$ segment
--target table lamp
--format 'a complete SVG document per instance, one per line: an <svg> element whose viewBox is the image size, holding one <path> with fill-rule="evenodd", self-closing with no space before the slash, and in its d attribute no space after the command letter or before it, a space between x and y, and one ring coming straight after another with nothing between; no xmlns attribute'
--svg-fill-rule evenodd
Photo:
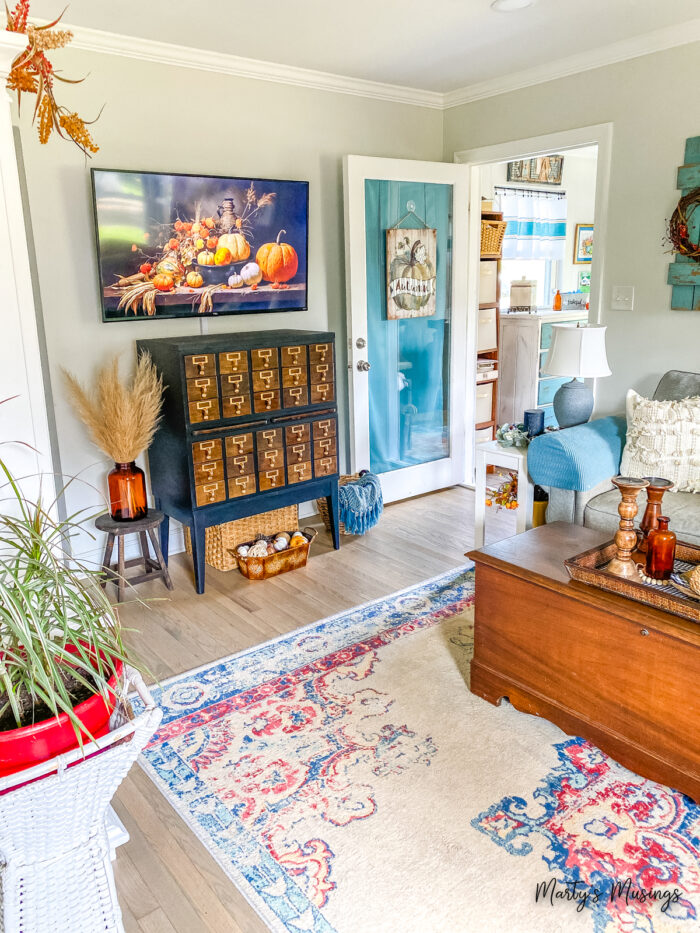
<svg viewBox="0 0 700 933"><path fill-rule="evenodd" d="M594 403L592 390L580 379L609 376L611 372L607 360L605 346L605 325L554 324L551 347L542 371L549 376L572 376L571 381L564 383L557 391L553 399L554 412L560 427L565 428L588 422Z"/></svg>

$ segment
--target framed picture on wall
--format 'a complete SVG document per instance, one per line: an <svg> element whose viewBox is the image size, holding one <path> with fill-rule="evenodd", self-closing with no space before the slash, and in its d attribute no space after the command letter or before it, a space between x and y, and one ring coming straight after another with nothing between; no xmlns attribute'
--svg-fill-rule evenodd
<svg viewBox="0 0 700 933"><path fill-rule="evenodd" d="M581 270L578 274L578 279L579 291L584 292L590 292L591 280L591 274L590 270Z"/></svg>
<svg viewBox="0 0 700 933"><path fill-rule="evenodd" d="M423 228L413 229L391 228L386 231L387 305L387 318L391 320L432 316L436 314L436 281L437 229Z"/></svg>
<svg viewBox="0 0 700 933"><path fill-rule="evenodd" d="M593 250L594 228L594 224L577 224L575 231L573 264L589 264L592 262Z"/></svg>
<svg viewBox="0 0 700 933"><path fill-rule="evenodd" d="M301 310L307 310L308 182L99 169L91 169L102 313L105 322Z"/></svg>
<svg viewBox="0 0 700 933"><path fill-rule="evenodd" d="M507 162L507 181L514 182L535 183L545 185L561 185L564 159L560 154Z"/></svg>

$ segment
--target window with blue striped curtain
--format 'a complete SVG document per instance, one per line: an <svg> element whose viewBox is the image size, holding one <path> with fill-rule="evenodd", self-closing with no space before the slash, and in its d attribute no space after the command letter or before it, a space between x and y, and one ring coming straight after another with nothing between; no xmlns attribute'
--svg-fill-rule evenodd
<svg viewBox="0 0 700 933"><path fill-rule="evenodd" d="M503 259L542 259L563 260L567 221L567 200L564 192L550 192L531 189L496 188L496 194L500 201L500 209L507 224L503 245Z"/></svg>

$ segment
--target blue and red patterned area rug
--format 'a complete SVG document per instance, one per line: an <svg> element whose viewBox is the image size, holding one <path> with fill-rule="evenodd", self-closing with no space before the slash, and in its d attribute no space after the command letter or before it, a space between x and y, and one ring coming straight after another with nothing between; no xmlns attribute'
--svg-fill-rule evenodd
<svg viewBox="0 0 700 933"><path fill-rule="evenodd" d="M700 930L700 809L680 794L630 773L583 739L569 738L548 722L518 712L504 702L498 709L468 693L467 683L472 644L473 571L463 569L326 620L249 651L174 678L161 689L164 722L143 756L141 765L275 933L573 933L693 933Z"/></svg>

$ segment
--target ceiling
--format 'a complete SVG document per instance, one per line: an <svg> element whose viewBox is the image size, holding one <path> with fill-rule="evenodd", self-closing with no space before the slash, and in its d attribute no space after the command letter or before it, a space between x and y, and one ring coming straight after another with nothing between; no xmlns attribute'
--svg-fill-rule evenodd
<svg viewBox="0 0 700 933"><path fill-rule="evenodd" d="M693 20L700 14L699 0L538 0L533 7L507 14L493 11L488 0L355 0L351 3L334 0L267 0L262 6L230 0L210 0L197 4L164 0L120 0L116 3L72 0L63 19L73 25L346 76L443 93L595 50ZM52 19L62 5L54 0L31 0L32 17Z"/></svg>

